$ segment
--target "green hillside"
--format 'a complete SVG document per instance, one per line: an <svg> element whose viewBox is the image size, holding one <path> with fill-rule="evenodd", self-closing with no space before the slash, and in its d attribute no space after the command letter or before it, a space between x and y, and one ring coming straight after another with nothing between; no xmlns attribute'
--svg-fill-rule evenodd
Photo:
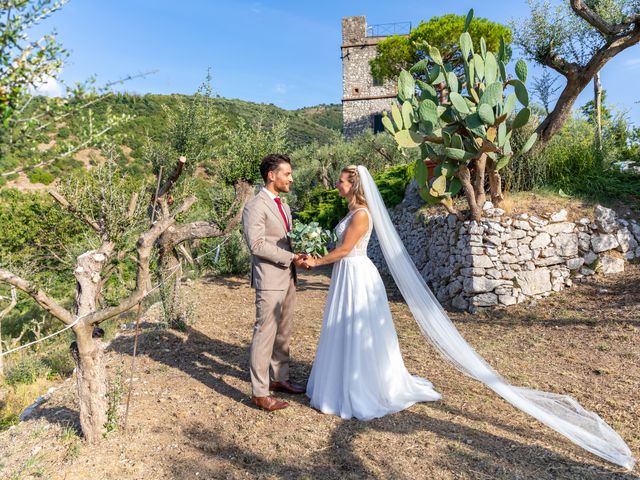
<svg viewBox="0 0 640 480"><path fill-rule="evenodd" d="M261 104L235 99L208 97L216 114L216 122L232 129L242 121L251 124L260 118L267 128L282 120L288 123L288 143L291 150L313 143L327 144L335 141L342 127L341 110L340 105L323 105L295 110L286 110L271 104ZM133 118L108 133L113 138L117 138L118 143L129 148L127 154L133 164L138 164L142 157L142 149L149 139L158 140L167 135L169 124L168 117L170 113L191 102L194 97L185 95L135 95L126 93L105 95L90 106L92 119L97 125L107 115L127 115ZM80 132L87 128L89 111L85 109L74 116L66 117L63 122L43 130L37 139L9 150L0 151L0 173L13 171L25 167L32 167L60 156L67 149L66 142L77 138ZM32 182L48 183L66 172L80 168L84 165L75 154L45 166L25 171ZM17 175L5 176L0 177L0 186L14 179ZM47 144L51 144L56 141L52 148L41 148ZM37 103L49 100L38 98ZM223 136L217 142L225 142Z"/></svg>
<svg viewBox="0 0 640 480"><path fill-rule="evenodd" d="M342 132L343 125L342 108L341 104L323 104L318 106L306 107L296 111L300 113L314 122L330 129Z"/></svg>
<svg viewBox="0 0 640 480"><path fill-rule="evenodd" d="M289 125L289 140L293 148L315 141L322 144L329 143L337 131L341 131L341 108L339 124L335 118L337 110L335 105L311 107L299 110L286 110L271 104L261 104L235 99L216 97L210 99L216 109L230 125L236 125L240 119L250 122L262 113L268 125L282 118L288 119ZM110 108L115 113L131 114L136 117L125 127L131 139L131 147L135 148L137 144L148 133L152 138L166 130L166 109L175 108L178 102L191 100L189 95L161 95L149 94L141 96L124 94L112 95L98 104L94 110L99 114Z"/></svg>

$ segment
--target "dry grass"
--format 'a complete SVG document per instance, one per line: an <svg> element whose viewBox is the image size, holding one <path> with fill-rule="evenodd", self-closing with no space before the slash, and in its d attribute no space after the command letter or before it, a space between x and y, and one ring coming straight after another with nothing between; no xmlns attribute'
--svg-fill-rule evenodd
<svg viewBox="0 0 640 480"><path fill-rule="evenodd" d="M154 478L360 479L365 478L396 479L638 479L636 475L627 473L578 448L559 435L511 407L479 383L465 377L444 362L422 338L405 304L392 298L392 308L405 361L411 372L430 378L444 397L440 402L416 405L405 411L369 422L347 421L312 410L304 396L286 396L293 406L270 415L250 405L246 355L254 316L253 295L244 278L209 279L196 283L192 293L198 301L197 323L185 333L149 329L142 335L128 430L111 433L97 449L64 440L70 422L77 422L74 384L69 381L28 421L0 435L3 468L0 475L8 477L21 471L21 478ZM625 274L593 280L532 305L475 314L451 314L462 334L496 369L516 384L574 395L586 408L596 411L622 435L636 456L640 456L640 433L637 428L640 409L637 393L640 389L640 267L633 266ZM302 275L298 298L296 331L292 346L292 377L303 381L309 374L318 338L328 283L326 272ZM109 371L128 370L133 339L129 333L114 339L109 352Z"/></svg>

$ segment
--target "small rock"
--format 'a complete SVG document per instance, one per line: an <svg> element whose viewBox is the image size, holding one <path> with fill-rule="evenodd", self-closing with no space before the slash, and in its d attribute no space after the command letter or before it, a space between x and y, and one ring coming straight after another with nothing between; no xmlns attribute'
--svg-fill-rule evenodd
<svg viewBox="0 0 640 480"><path fill-rule="evenodd" d="M503 216L505 212L503 209L499 208L493 208L485 210L485 215L489 217L499 217Z"/></svg>
<svg viewBox="0 0 640 480"><path fill-rule="evenodd" d="M511 295L499 295L498 297L499 303L500 303L507 306L514 305L517 303L517 298Z"/></svg>
<svg viewBox="0 0 640 480"><path fill-rule="evenodd" d="M452 299L452 307L459 310L463 311L467 309L469 305L467 300L461 295L458 295Z"/></svg>
<svg viewBox="0 0 640 480"><path fill-rule="evenodd" d="M578 258L572 258L567 260L566 264L569 269L572 270L577 270L581 268L584 264L586 259L577 257Z"/></svg>
<svg viewBox="0 0 640 480"><path fill-rule="evenodd" d="M517 274L516 279L524 295L534 295L551 290L550 274L549 270L545 268L541 268L533 271L522 271Z"/></svg>
<svg viewBox="0 0 640 480"><path fill-rule="evenodd" d="M592 251L588 251L583 257L585 265L590 265L597 261L599 256Z"/></svg>
<svg viewBox="0 0 640 480"><path fill-rule="evenodd" d="M557 249L559 255L565 257L570 257L578 255L578 248L579 244L577 235L572 233L560 233L554 238L553 242Z"/></svg>
<svg viewBox="0 0 640 480"><path fill-rule="evenodd" d="M591 244L592 248L595 253L599 253L617 248L619 244L616 236L609 234L598 234L592 236L591 240Z"/></svg>
<svg viewBox="0 0 640 480"><path fill-rule="evenodd" d="M629 230L626 227L619 230L616 235L617 241L618 241L620 250L624 253L631 249L635 249L638 245L638 243L633 236Z"/></svg>
<svg viewBox="0 0 640 480"><path fill-rule="evenodd" d="M531 226L530 225L527 221L521 220L515 220L513 223L513 227L517 229L520 229L525 231L529 231L531 230Z"/></svg>
<svg viewBox="0 0 640 480"><path fill-rule="evenodd" d="M495 266L494 265L491 259L486 255L473 255L471 259L471 264L473 267L484 268L492 268Z"/></svg>
<svg viewBox="0 0 640 480"><path fill-rule="evenodd" d="M623 272L625 265L624 259L608 255L602 255L600 258L599 267L601 272L606 275Z"/></svg>
<svg viewBox="0 0 640 480"><path fill-rule="evenodd" d="M496 305L498 304L498 297L493 293L482 293L484 294L477 295L471 298L472 304L477 307L486 307Z"/></svg>
<svg viewBox="0 0 640 480"><path fill-rule="evenodd" d="M617 226L617 217L615 212L611 209L604 207L598 204L595 209L595 223L598 229L599 230L604 233L610 233L616 230Z"/></svg>
<svg viewBox="0 0 640 480"><path fill-rule="evenodd" d="M550 216L550 221L553 222L562 222L566 221L568 217L568 213L565 209L561 209L559 212L555 213Z"/></svg>
<svg viewBox="0 0 640 480"><path fill-rule="evenodd" d="M530 246L531 249L537 249L542 248L546 246L551 242L551 238L549 234L545 232L543 232L536 236L531 243Z"/></svg>
<svg viewBox="0 0 640 480"><path fill-rule="evenodd" d="M568 222L564 222L560 223L554 223L547 225L543 230L552 235L556 235L560 233L572 233L575 229L575 224Z"/></svg>

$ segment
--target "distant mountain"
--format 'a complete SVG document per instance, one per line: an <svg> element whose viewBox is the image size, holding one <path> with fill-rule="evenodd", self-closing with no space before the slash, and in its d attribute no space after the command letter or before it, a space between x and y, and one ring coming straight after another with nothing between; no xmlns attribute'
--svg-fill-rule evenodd
<svg viewBox="0 0 640 480"><path fill-rule="evenodd" d="M242 100L216 97L211 99L214 105L219 111L231 124L235 124L240 118L248 122L256 118L260 113L264 114L266 123L271 123L280 118L285 118L289 121L291 146L295 148L314 141L322 144L330 142L342 129L342 120L341 105L322 105L295 110L286 110L271 104L260 104ZM187 95L158 95L148 94L143 96L127 95L115 95L100 103L100 109L110 108L115 113L127 113L137 116L134 120L126 126L127 132L132 138L143 139L147 131L151 136L162 131L166 128L166 117L165 108L171 109L181 99L190 99ZM134 150L137 146L135 140L131 146Z"/></svg>
<svg viewBox="0 0 640 480"><path fill-rule="evenodd" d="M300 113L316 123L333 130L340 132L342 132L343 125L342 106L338 104L329 104L327 105L323 104L318 106L306 107L295 111Z"/></svg>
<svg viewBox="0 0 640 480"><path fill-rule="evenodd" d="M210 99L227 124L236 125L240 119L250 122L262 114L265 124L270 125L283 118L289 123L289 141L292 149L311 143L326 144L335 140L342 130L342 111L340 105L320 105L294 110L286 110L271 104L260 104L242 100L216 97ZM27 167L22 173L0 176L0 188L4 185L11 186L24 190L40 189L64 173L79 168L90 167L91 157L97 155L93 149L86 149L63 161L52 161L56 156L56 144L72 135L73 130L87 120L80 118L66 118L65 123L70 126L57 133L50 128L44 131L37 145L25 146L25 151L13 152L11 156L0 157L0 172L8 173ZM178 107L180 102L190 100L190 95L149 95L113 94L105 97L91 106L94 119L103 116L108 111L115 114L129 114L133 118L113 133L126 133L123 142L123 151L130 162L137 163L141 169L142 148L147 138L160 138L167 130L168 125L167 112ZM42 163L46 165L35 169L31 168Z"/></svg>

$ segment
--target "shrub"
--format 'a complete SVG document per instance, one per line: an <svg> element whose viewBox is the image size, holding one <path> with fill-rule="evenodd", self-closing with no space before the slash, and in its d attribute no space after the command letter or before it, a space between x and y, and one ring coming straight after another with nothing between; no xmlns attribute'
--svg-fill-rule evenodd
<svg viewBox="0 0 640 480"><path fill-rule="evenodd" d="M10 385L25 384L31 384L36 382L38 378L46 376L49 372L48 367L38 358L31 356L23 356L14 364L8 368L5 378L6 383Z"/></svg>
<svg viewBox="0 0 640 480"><path fill-rule="evenodd" d="M202 241L196 255L201 255L216 250L220 245L220 250L218 256L213 253L203 258L200 265L218 275L239 275L248 273L250 262L250 255L247 247L238 228L231 232L228 237L208 239Z"/></svg>
<svg viewBox="0 0 640 480"><path fill-rule="evenodd" d="M49 378L56 377L65 378L70 376L73 372L75 365L68 348L58 348L47 355L42 362L49 370Z"/></svg>
<svg viewBox="0 0 640 480"><path fill-rule="evenodd" d="M319 187L312 191L309 197L305 208L296 215L299 220L305 223L316 221L324 228L332 229L346 214L348 210L346 201L339 196L336 189L329 190ZM413 163L393 166L375 175L374 179L387 208L392 208L403 200L405 191L413 176Z"/></svg>
<svg viewBox="0 0 640 480"><path fill-rule="evenodd" d="M54 181L55 177L50 173L46 171L39 168L34 168L28 173L28 177L31 183L41 183L47 185Z"/></svg>

